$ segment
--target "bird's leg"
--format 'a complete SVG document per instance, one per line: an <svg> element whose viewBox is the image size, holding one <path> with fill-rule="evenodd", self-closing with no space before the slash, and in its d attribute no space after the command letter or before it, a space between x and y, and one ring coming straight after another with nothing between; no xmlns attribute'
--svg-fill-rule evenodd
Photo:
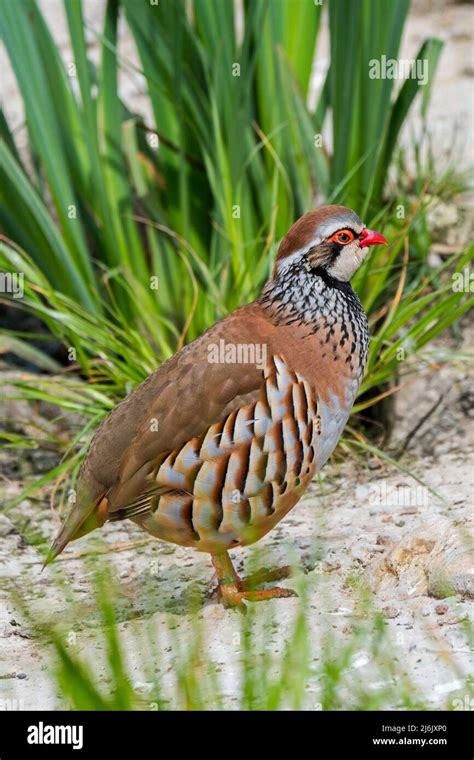
<svg viewBox="0 0 474 760"><path fill-rule="evenodd" d="M288 566L275 571L263 570L254 574L244 581L240 579L234 568L227 552L210 555L217 575L219 596L226 607L245 607L245 601L261 601L274 598L283 598L298 595L291 589L277 588L261 590L255 590L255 584L286 577L291 573Z"/></svg>
<svg viewBox="0 0 474 760"><path fill-rule="evenodd" d="M211 558L217 577L218 586L217 588L218 594L225 607L245 607L244 601L241 597L240 587L241 583L240 579L234 568L228 553L225 551L218 554L211 554Z"/></svg>

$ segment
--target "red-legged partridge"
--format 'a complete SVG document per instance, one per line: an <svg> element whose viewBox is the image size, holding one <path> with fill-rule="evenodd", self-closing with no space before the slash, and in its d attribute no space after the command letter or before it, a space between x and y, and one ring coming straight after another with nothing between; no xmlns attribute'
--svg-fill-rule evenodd
<svg viewBox="0 0 474 760"><path fill-rule="evenodd" d="M368 246L387 242L380 234L367 229L355 212L342 206L332 204L306 214L293 225L281 243L271 279L266 284L259 299L234 311L172 357L131 393L107 417L95 433L78 477L76 501L51 548L48 563L71 541L110 521L130 519L159 539L210 553L217 573L221 598L228 605L244 606L244 601L292 595L287 589L258 590L236 576L227 550L254 542L266 534L292 509L335 448L353 405L364 370L368 344L367 318L349 280L365 258ZM259 581L284 576L284 571L260 575Z"/></svg>

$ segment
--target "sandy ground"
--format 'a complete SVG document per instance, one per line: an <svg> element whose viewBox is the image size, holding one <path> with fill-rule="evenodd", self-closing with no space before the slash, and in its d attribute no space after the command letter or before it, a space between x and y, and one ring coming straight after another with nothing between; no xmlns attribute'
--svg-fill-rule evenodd
<svg viewBox="0 0 474 760"><path fill-rule="evenodd" d="M473 561L465 542L467 530L472 533L472 474L462 445L438 461L428 458L419 459L415 468L427 484L446 498L447 506L411 479L383 467L365 472L353 464L327 470L324 482L324 497L315 495L316 486L284 522L258 545L258 563L267 566L282 566L294 552L311 585L310 606L315 667L318 663L318 641L329 620L336 641L346 642L358 613L358 598L349 581L355 576L372 588L374 608L382 612L394 643L393 656L398 678L408 674L425 703L436 709L449 706L452 699L466 698L466 682L473 665L467 646L463 623L472 612L474 593ZM186 601L191 582L196 584L203 604L201 616L205 627L207 648L214 661L222 667L227 706L234 706L239 692L237 673L241 655L239 612L225 611L211 594L215 582L207 556L150 540L132 525L110 528L71 546L57 565L40 575L40 558L37 550L23 539L29 525L49 535L55 525L48 510L25 500L10 518L0 519L2 538L0 565L0 700L18 700L25 710L68 707L57 695L51 674L51 657L10 595L20 593L35 621L63 624L68 645L89 656L97 669L98 683L107 691L107 679L95 633L98 622L91 596L91 566L84 562L88 552L108 549L120 549L111 555L122 585L114 601L137 689L143 681L139 666L143 644L139 631L150 624L159 639L171 628L179 639L192 629ZM270 644L270 651L280 652L289 633L298 602L297 598L268 602L256 608L257 619L270 616L278 625ZM373 672L369 650L356 651L351 668L374 689L379 688L377 671ZM174 682L169 672L175 655L174 647L164 648L157 676L165 686ZM307 708L315 707L319 701L317 682L308 694ZM239 570L246 563L250 549L234 552ZM54 580L64 574L67 582L62 592ZM285 583L295 589L298 578ZM123 547L135 543L139 545L122 552Z"/></svg>
<svg viewBox="0 0 474 760"><path fill-rule="evenodd" d="M397 396L394 447L407 445L401 463L415 471L445 502L401 472L373 458L364 466L351 460L326 467L321 488L316 482L305 498L271 534L258 544L258 565L286 565L291 554L311 585L310 606L315 669L319 661L318 646L323 629L328 625L341 645L351 637L351 627L358 614L358 598L351 581L355 576L372 589L374 607L383 613L393 644L393 655L399 679L405 672L416 685L421 698L433 708L472 706L465 684L474 667L465 639L465 621L472 612L474 561L466 540L472 533L474 376L462 364L450 367L428 361L420 364ZM225 611L211 595L214 579L207 556L151 540L131 524L110 527L71 546L57 564L40 575L40 555L34 544L35 535L53 536L58 520L49 508L47 491L40 499L25 500L7 516L0 514L0 707L15 704L26 710L69 707L56 693L50 651L41 643L13 597L18 593L38 621L64 623L69 647L94 658L100 684L107 689L107 676L96 634L98 622L91 597L91 570L88 554L106 549L121 581L116 601L120 630L125 640L138 701L147 708L147 682L139 668L144 644L141 634L149 624L160 638L171 627L182 640L192 625L186 602L190 583L195 582L203 603L201 615L209 651L220 668L226 707L237 707L239 661L241 657L239 613ZM433 3L426 14L426 3L417 2L404 39L403 55L412 55L426 35L435 34L447 41L430 111L433 128L440 130L440 146L458 123L464 141L472 140L474 120L472 90L472 6ZM297 598L269 602L257 608L256 626L262 616L273 616L275 628L266 646L271 651L282 651L298 604ZM2 454L2 501L18 493L23 478L48 467L48 463L26 452L23 462L15 461L7 451ZM384 687L367 649L356 651L349 669L355 681L362 679L375 691ZM68 50L64 23L57 0L42 0L67 60ZM2 86L9 115L19 127L23 116L7 71ZM174 649L165 646L158 676L171 691ZM125 77L121 86L138 109L144 102L140 79ZM320 685L317 679L307 685L306 708L318 709ZM87 20L94 25L101 16L101 0L85 3ZM250 549L234 552L238 568L248 564ZM15 404L7 412L17 422L23 411ZM464 349L473 345L472 333L465 327ZM65 575L66 585L60 594L55 579ZM347 708L353 698L350 688L344 699ZM298 578L285 582L296 589Z"/></svg>

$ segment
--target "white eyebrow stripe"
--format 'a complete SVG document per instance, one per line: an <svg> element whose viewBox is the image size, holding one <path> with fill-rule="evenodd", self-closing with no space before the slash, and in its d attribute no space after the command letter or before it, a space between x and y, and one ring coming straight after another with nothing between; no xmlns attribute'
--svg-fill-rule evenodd
<svg viewBox="0 0 474 760"><path fill-rule="evenodd" d="M313 245L320 243L325 238L329 237L339 230L349 227L358 235L364 226L362 222L356 218L336 217L319 225L320 235L318 235L318 243L313 242Z"/></svg>

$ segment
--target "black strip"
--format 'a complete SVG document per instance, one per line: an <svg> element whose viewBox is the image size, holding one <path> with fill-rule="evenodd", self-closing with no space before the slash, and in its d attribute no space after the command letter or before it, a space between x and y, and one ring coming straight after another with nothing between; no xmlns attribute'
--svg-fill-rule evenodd
<svg viewBox="0 0 474 760"><path fill-rule="evenodd" d="M349 281L343 281L331 276L324 266L310 268L310 273L315 276L319 276L329 288L333 288L342 292L347 295L355 294Z"/></svg>
<svg viewBox="0 0 474 760"><path fill-rule="evenodd" d="M464 710L435 711L385 710L380 711L311 709L298 711L261 709L257 697L254 710L223 709L218 700L206 693L200 710L153 710L147 705L128 711L46 711L37 712L17 710L0 712L0 732L2 743L2 760L14 760L20 757L53 760L79 757L83 760L96 757L107 738L107 756L120 759L136 756L138 740L141 747L153 746L157 736L178 737L182 753L191 756L195 752L197 736L210 736L216 746L222 747L230 745L230 737L252 736L252 747L258 756L276 757L281 752L283 736L297 737L300 745L312 743L317 735L319 747L337 745L337 752L341 757L387 758L440 759L457 757L461 760L471 757L472 729L469 713ZM70 745L33 744L29 739L32 726L38 726L40 721L46 726L74 726L77 733L80 727L84 745L78 752ZM219 634L232 613L223 614L218 619L215 628ZM275 603L275 620L281 609L285 603ZM222 665L224 677L231 672L229 665ZM420 743L425 739L425 746L412 746L415 740ZM173 696L170 706L174 708L178 700Z"/></svg>

